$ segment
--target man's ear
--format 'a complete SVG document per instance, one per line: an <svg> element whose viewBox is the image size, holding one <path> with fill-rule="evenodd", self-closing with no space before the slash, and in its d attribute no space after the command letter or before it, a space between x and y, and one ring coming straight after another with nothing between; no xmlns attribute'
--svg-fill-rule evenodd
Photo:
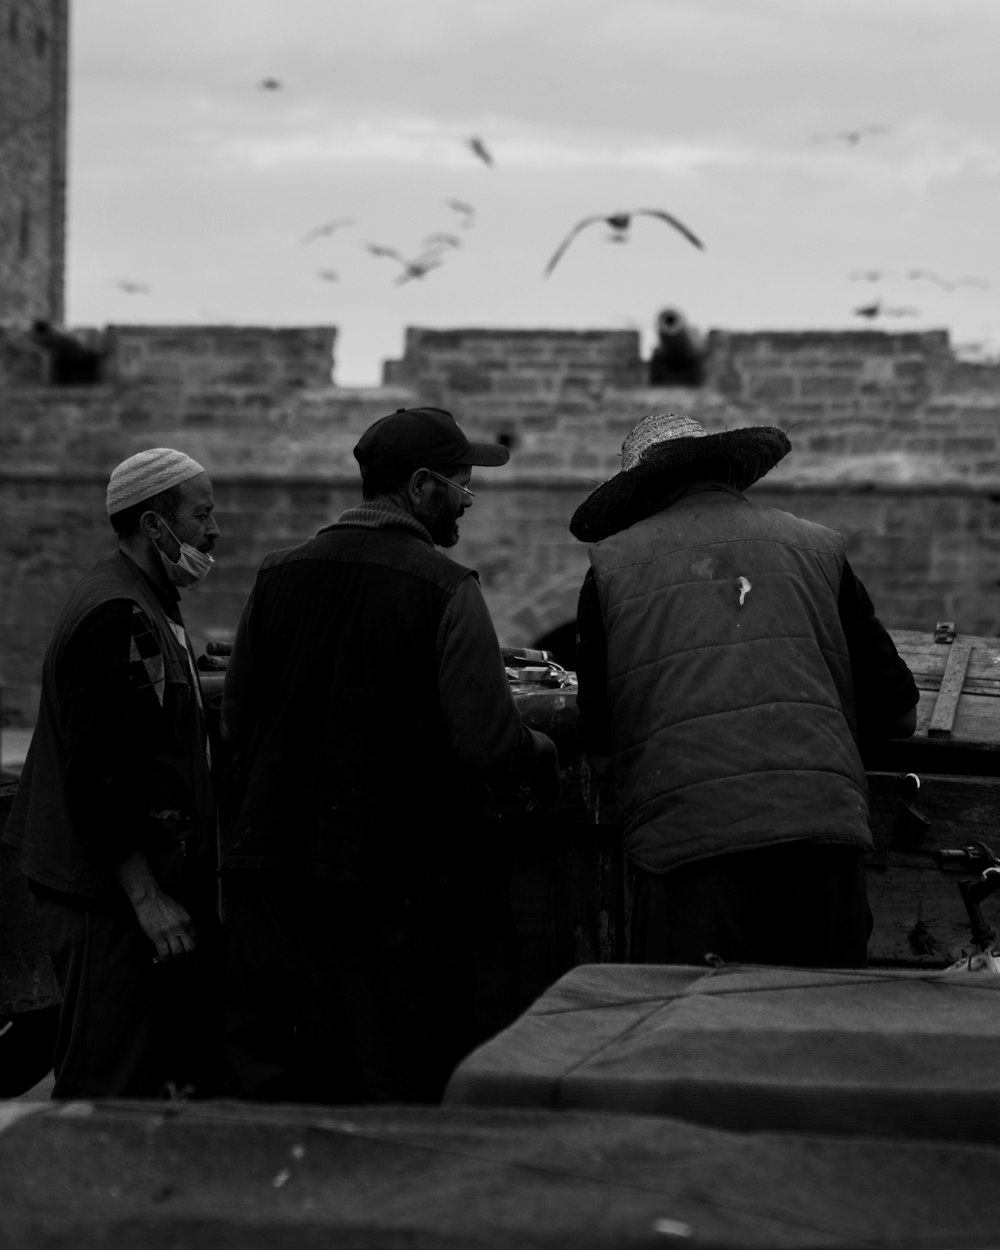
<svg viewBox="0 0 1000 1250"><path fill-rule="evenodd" d="M414 471L411 475L407 483L406 490L407 495L411 502L416 503L420 501L424 485L430 480L428 470L421 468Z"/></svg>
<svg viewBox="0 0 1000 1250"><path fill-rule="evenodd" d="M150 508L140 515L138 524L140 532L145 536L154 540L167 534L161 517Z"/></svg>

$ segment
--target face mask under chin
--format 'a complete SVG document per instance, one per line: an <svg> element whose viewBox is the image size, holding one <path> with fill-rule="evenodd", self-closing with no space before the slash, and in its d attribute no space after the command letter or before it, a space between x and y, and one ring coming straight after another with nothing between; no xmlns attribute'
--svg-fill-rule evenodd
<svg viewBox="0 0 1000 1250"><path fill-rule="evenodd" d="M156 545L156 550L168 578L173 585L183 588L204 580L214 563L212 556L199 550L190 544L180 541L164 520L164 525L179 547L178 559L173 561Z"/></svg>

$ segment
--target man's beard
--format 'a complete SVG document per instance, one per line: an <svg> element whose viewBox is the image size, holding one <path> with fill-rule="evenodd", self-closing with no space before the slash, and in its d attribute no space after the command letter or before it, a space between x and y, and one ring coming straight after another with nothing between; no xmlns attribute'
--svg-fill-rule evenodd
<svg viewBox="0 0 1000 1250"><path fill-rule="evenodd" d="M445 496L430 502L416 518L424 525L436 546L446 548L455 546L459 539L459 529L453 507Z"/></svg>

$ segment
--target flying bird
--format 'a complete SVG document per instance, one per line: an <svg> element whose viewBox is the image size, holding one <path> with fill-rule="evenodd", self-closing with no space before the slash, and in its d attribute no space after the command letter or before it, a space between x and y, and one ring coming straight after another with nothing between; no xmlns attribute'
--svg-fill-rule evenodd
<svg viewBox="0 0 1000 1250"><path fill-rule="evenodd" d="M437 232L427 235L422 241L422 246L426 247L435 248L446 247L457 248L462 245L462 241L457 235L444 232Z"/></svg>
<svg viewBox="0 0 1000 1250"><path fill-rule="evenodd" d="M699 249L704 249L704 245L696 235L678 219L665 211L657 209L637 209L626 212L618 212L607 215L592 215L584 218L575 225L559 246L547 264L543 276L548 277L576 235L589 225L601 221L612 229L611 240L625 243L632 218L637 215L648 215L665 222L681 233L692 245Z"/></svg>
<svg viewBox="0 0 1000 1250"><path fill-rule="evenodd" d="M397 249L393 247L376 243L365 243L364 248L372 255L378 257L387 257L398 258L400 254Z"/></svg>
<svg viewBox="0 0 1000 1250"><path fill-rule="evenodd" d="M328 282L334 282L339 280L339 274L335 271L331 269L322 269L317 272L317 276L320 280Z"/></svg>
<svg viewBox="0 0 1000 1250"><path fill-rule="evenodd" d="M366 249L373 255L393 259L403 266L403 271L394 284L399 285L411 280L422 278L433 269L439 267L444 263L440 253L436 252L426 252L413 259L406 258L398 249L377 244L369 244Z"/></svg>
<svg viewBox="0 0 1000 1250"><path fill-rule="evenodd" d="M277 91L283 89L284 85L282 81L273 77L265 77L258 81L257 86L259 90L270 92Z"/></svg>
<svg viewBox="0 0 1000 1250"><path fill-rule="evenodd" d="M919 310L910 306L886 306L880 301L876 301L871 304L858 307L853 310L854 315L873 320L881 316L895 317L919 315Z"/></svg>
<svg viewBox="0 0 1000 1250"><path fill-rule="evenodd" d="M812 143L833 142L841 142L852 147L858 145L865 136L891 133L890 128L883 125L869 125L854 129L840 130L812 137Z"/></svg>
<svg viewBox="0 0 1000 1250"><path fill-rule="evenodd" d="M302 245L306 245L321 238L330 236L339 229L356 223L356 217L345 217L331 220L308 231L300 240Z"/></svg>
<svg viewBox="0 0 1000 1250"><path fill-rule="evenodd" d="M493 167L495 163L492 155L481 138L478 136L470 136L464 141L474 155L484 163L487 167Z"/></svg>
<svg viewBox="0 0 1000 1250"><path fill-rule="evenodd" d="M460 224L462 229L467 229L471 228L475 220L476 211L474 207L466 202L458 199L448 199L446 202L448 206L462 218Z"/></svg>
<svg viewBox="0 0 1000 1250"><path fill-rule="evenodd" d="M127 280L119 280L114 284L125 293L129 295L150 295L150 289L146 284Z"/></svg>
<svg viewBox="0 0 1000 1250"><path fill-rule="evenodd" d="M439 255L426 255L412 260L400 259L404 266L404 271L396 280L395 284L399 285L414 279L421 279L430 271L441 266L443 262Z"/></svg>
<svg viewBox="0 0 1000 1250"><path fill-rule="evenodd" d="M881 301L875 301L874 303L857 307L853 311L854 315L874 320L881 314L882 309L882 305Z"/></svg>
<svg viewBox="0 0 1000 1250"><path fill-rule="evenodd" d="M936 285L941 289L949 292L959 287L966 286L976 287L982 289L989 289L990 284L984 280L972 277L962 277L954 279L946 279L931 271L920 269L908 270L906 276L908 280L926 280Z"/></svg>

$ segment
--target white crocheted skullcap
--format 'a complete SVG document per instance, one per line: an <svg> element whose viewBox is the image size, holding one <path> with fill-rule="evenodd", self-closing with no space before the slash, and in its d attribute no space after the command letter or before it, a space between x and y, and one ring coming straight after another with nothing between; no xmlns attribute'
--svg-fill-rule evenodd
<svg viewBox="0 0 1000 1250"><path fill-rule="evenodd" d="M121 463L113 470L107 488L107 512L109 516L128 508L204 472L203 466L183 452L161 447L138 452Z"/></svg>

